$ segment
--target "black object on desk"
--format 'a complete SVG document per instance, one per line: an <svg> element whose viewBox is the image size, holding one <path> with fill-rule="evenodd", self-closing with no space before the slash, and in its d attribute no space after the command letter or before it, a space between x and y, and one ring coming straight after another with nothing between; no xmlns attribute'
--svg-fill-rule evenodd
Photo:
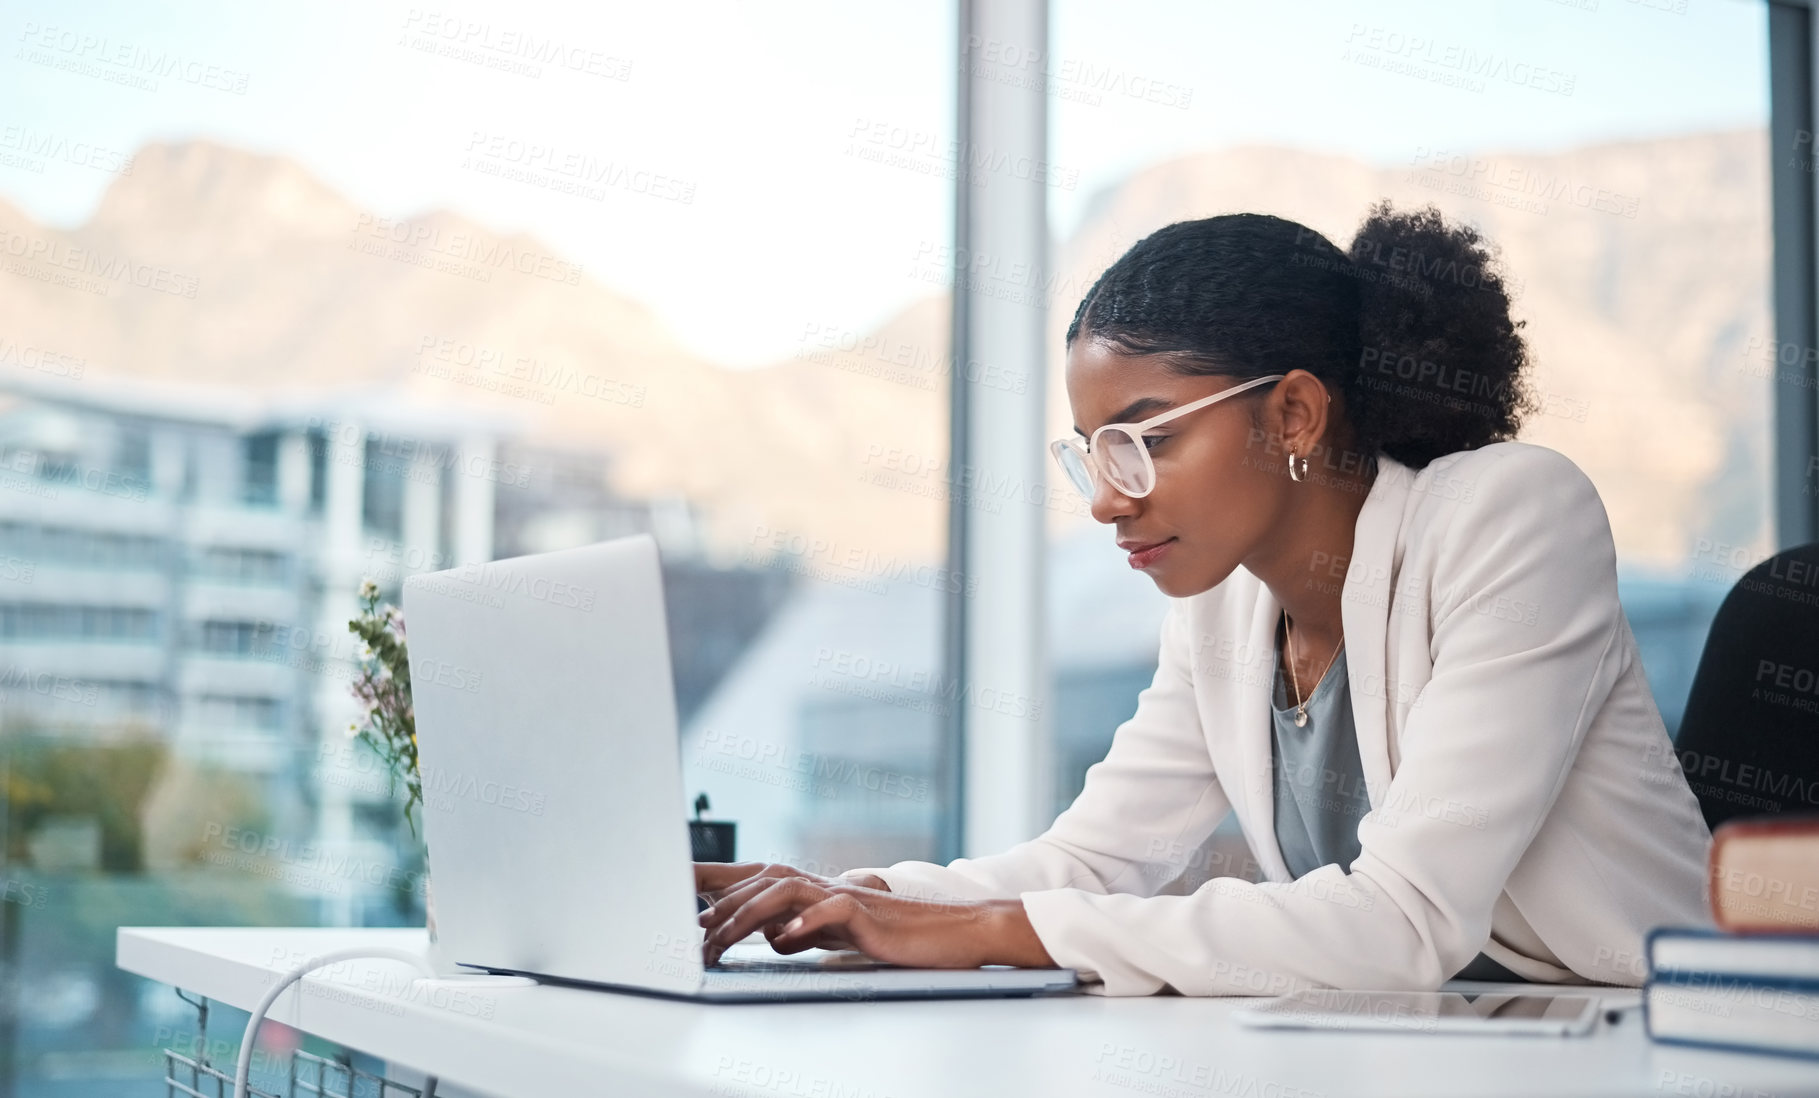
<svg viewBox="0 0 1819 1098"><path fill-rule="evenodd" d="M694 802L695 818L688 822L692 860L698 862L735 862L736 821L704 820L701 814L709 808L708 796L704 792L699 794ZM697 912L707 908L707 902L697 896Z"/></svg>
<svg viewBox="0 0 1819 1098"><path fill-rule="evenodd" d="M707 794L700 793L694 803L696 817L688 822L692 857L693 861L726 862L735 861L736 822L732 821L708 820L702 818L702 813L709 808Z"/></svg>

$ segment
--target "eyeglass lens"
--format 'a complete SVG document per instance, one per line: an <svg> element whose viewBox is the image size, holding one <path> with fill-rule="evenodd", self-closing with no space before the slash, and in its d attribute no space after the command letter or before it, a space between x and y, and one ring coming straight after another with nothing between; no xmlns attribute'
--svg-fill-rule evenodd
<svg viewBox="0 0 1819 1098"><path fill-rule="evenodd" d="M1093 477L1087 460L1094 460L1119 492L1140 495L1147 492L1151 484L1150 466L1143 461L1141 442L1124 429L1107 429L1098 436L1098 447L1091 459L1085 458L1075 446L1057 442L1053 449L1058 462L1077 491L1090 501L1093 494Z"/></svg>
<svg viewBox="0 0 1819 1098"><path fill-rule="evenodd" d="M1123 428L1103 431L1099 438L1099 459L1111 482L1121 493L1140 494L1147 492L1151 485L1150 466L1144 461L1141 442Z"/></svg>

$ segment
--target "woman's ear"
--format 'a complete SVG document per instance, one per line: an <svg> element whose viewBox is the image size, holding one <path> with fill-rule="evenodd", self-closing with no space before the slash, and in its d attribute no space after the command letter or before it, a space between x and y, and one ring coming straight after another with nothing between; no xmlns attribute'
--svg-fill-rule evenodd
<svg viewBox="0 0 1819 1098"><path fill-rule="evenodd" d="M1329 423L1330 395L1324 384L1306 370L1294 369L1274 388L1284 451L1306 456L1315 453L1325 435Z"/></svg>

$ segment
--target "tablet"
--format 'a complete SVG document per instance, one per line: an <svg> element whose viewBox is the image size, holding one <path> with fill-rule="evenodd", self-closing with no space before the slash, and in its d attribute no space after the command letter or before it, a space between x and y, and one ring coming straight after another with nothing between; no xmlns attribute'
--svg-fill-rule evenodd
<svg viewBox="0 0 1819 1098"><path fill-rule="evenodd" d="M1595 1022L1602 1002L1596 997L1577 995L1544 995L1495 993L1350 991L1331 989L1314 989L1234 1010L1234 1019L1252 1027L1341 1029L1436 1033L1519 1034L1566 1036L1588 1034Z"/></svg>

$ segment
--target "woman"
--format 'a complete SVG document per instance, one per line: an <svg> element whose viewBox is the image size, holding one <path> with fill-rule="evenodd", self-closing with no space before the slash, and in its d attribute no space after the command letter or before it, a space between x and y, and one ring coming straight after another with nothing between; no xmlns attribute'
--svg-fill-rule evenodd
<svg viewBox="0 0 1819 1098"><path fill-rule="evenodd" d="M913 861L827 878L775 864L697 865L709 959L758 928L785 954L821 944L914 966L1051 965L1075 968L1101 994L1261 994L1312 986L1428 990L1453 977L1640 984L1644 936L1652 926L1704 921L1703 872L1710 835L1669 744L1617 597L1614 544L1600 499L1582 471L1555 451L1510 440L1534 402L1525 384L1526 354L1504 285L1476 231L1383 205L1373 210L1346 253L1312 230L1278 218L1245 214L1172 224L1134 245L1090 289L1067 331L1066 384L1079 438L1054 444L1060 463L1131 558L1170 597L1156 676L1071 805L1043 835L996 855L938 865ZM1266 881L1217 876L1187 894L1166 894L1229 811L1235 811Z"/></svg>

